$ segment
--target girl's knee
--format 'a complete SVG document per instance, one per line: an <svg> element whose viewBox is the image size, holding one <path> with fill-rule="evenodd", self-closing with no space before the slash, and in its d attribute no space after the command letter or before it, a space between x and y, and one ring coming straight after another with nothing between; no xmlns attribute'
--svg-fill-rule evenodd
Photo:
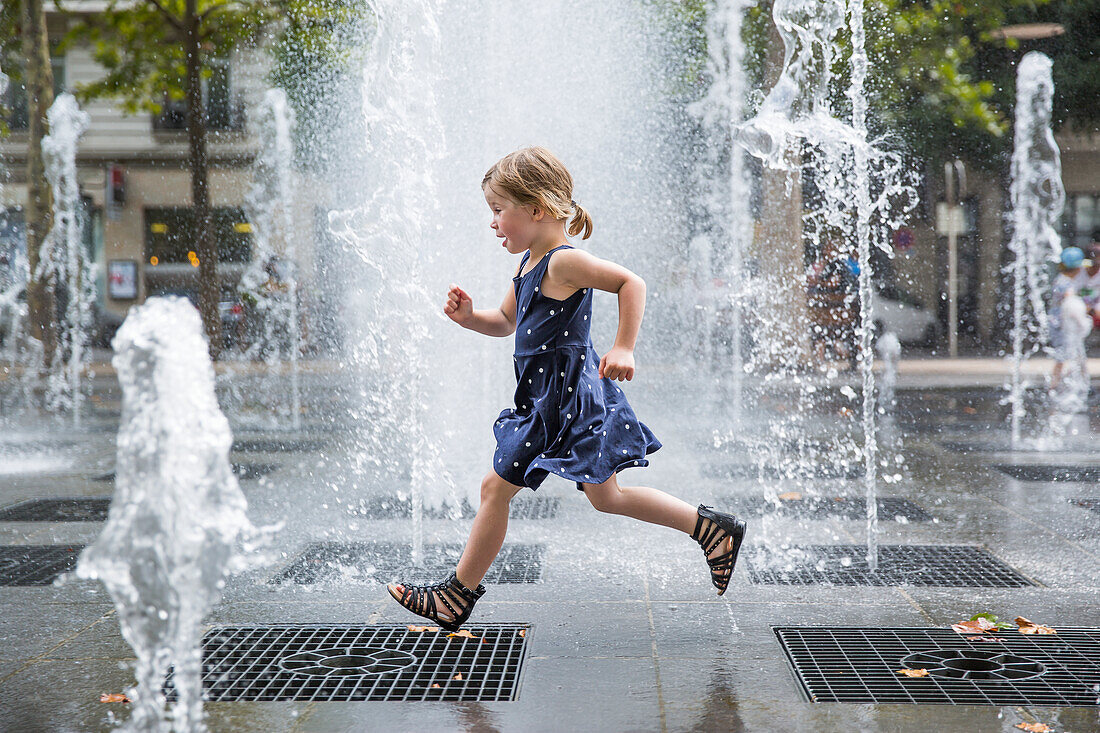
<svg viewBox="0 0 1100 733"><path fill-rule="evenodd" d="M605 486L585 485L585 493L591 504L597 511L608 513L619 513L620 505L621 492L618 486Z"/></svg>
<svg viewBox="0 0 1100 733"><path fill-rule="evenodd" d="M507 502L516 494L521 487L516 486L506 481L493 471L491 471L482 479L480 496L482 503L502 501Z"/></svg>

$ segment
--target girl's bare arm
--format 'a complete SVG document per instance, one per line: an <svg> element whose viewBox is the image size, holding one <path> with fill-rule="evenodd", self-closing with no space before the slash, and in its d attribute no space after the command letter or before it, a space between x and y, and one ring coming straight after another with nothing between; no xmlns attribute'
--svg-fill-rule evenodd
<svg viewBox="0 0 1100 733"><path fill-rule="evenodd" d="M645 307L646 286L643 279L626 268L577 249L567 249L559 252L551 259L546 273L554 283L574 289L592 288L618 294L619 322L614 345L601 360L600 377L631 380L635 372L633 354Z"/></svg>
<svg viewBox="0 0 1100 733"><path fill-rule="evenodd" d="M473 310L472 298L456 285L452 285L448 295L448 299L444 306L444 313L458 324L464 327L489 336L505 337L514 333L516 325L516 305L514 288L510 287L500 307L496 309Z"/></svg>

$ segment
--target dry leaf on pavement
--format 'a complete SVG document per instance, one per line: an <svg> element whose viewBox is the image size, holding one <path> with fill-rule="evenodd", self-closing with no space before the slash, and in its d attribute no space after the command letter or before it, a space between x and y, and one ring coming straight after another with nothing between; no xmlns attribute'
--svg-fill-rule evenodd
<svg viewBox="0 0 1100 733"><path fill-rule="evenodd" d="M452 632L447 634L448 638L453 637L459 637L473 639L478 638L469 631L465 629L463 629L456 632Z"/></svg>
<svg viewBox="0 0 1100 733"><path fill-rule="evenodd" d="M1018 631L1023 634L1051 635L1057 633L1055 629L1051 627L1035 623L1023 617L1017 617L1015 620L1018 626Z"/></svg>
<svg viewBox="0 0 1100 733"><path fill-rule="evenodd" d="M998 628L995 622L981 616L977 616L969 620L952 624L951 628L958 633L963 634L994 632Z"/></svg>
<svg viewBox="0 0 1100 733"><path fill-rule="evenodd" d="M801 492L793 491L789 491L778 494L778 499L786 501L792 501L801 500L802 496Z"/></svg>
<svg viewBox="0 0 1100 733"><path fill-rule="evenodd" d="M1021 730L1031 733L1053 733L1054 729L1048 725L1043 723L1019 723L1014 726Z"/></svg>
<svg viewBox="0 0 1100 733"><path fill-rule="evenodd" d="M929 675L928 670L923 668L915 669L904 668L897 670L898 674L913 678L925 677Z"/></svg>
<svg viewBox="0 0 1100 733"><path fill-rule="evenodd" d="M129 703L130 699L124 693L103 693L98 700L102 703Z"/></svg>

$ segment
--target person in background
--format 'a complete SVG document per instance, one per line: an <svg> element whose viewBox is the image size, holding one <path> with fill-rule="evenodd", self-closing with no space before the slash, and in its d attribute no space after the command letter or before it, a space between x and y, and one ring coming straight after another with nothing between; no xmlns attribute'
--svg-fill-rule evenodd
<svg viewBox="0 0 1100 733"><path fill-rule="evenodd" d="M1065 363L1071 360L1077 361L1083 359L1083 354L1076 354L1077 350L1067 337L1067 325L1064 321L1066 301L1068 297L1078 298L1077 291L1081 285L1084 272L1084 253L1079 247L1071 246L1063 249L1060 256L1059 272L1053 281L1050 308L1048 315L1051 352L1055 362L1050 385L1051 392L1055 391L1061 382Z"/></svg>

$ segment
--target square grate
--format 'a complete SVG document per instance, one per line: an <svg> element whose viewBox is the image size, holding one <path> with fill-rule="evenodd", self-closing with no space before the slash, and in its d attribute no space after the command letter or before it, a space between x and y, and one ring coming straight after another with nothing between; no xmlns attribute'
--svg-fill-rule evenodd
<svg viewBox="0 0 1100 733"><path fill-rule="evenodd" d="M292 583L311 584L358 576L365 576L381 583L400 581L412 584L429 584L444 580L455 568L463 548L460 544L425 545L421 564L415 565L412 561L412 547L407 544L380 542L366 543L319 543L311 545L270 582L278 584ZM487 584L540 583L542 564L542 545L505 544L482 581Z"/></svg>
<svg viewBox="0 0 1100 733"><path fill-rule="evenodd" d="M75 568L80 552L85 548L77 545L35 546L0 546L0 586L42 586L51 584L58 576Z"/></svg>
<svg viewBox="0 0 1100 733"><path fill-rule="evenodd" d="M530 496L513 498L510 507L510 518L517 520L537 520L552 519L556 517L561 503L560 498ZM371 498L360 503L354 514L370 518L406 518L412 515L411 500L394 495L386 495ZM431 519L451 519L455 517L470 519L475 516L477 510L464 499L457 508L452 505L436 508L426 508L424 512L425 517Z"/></svg>
<svg viewBox="0 0 1100 733"><path fill-rule="evenodd" d="M275 471L279 468L279 464L261 463L242 462L240 463L233 463L231 467L238 480L245 481L258 479ZM103 482L114 482L116 479L116 472L112 471L95 477L93 480Z"/></svg>
<svg viewBox="0 0 1100 733"><path fill-rule="evenodd" d="M235 452L310 452L320 451L332 445L332 441L313 438L289 438L276 437L274 438L239 438L234 440L231 449Z"/></svg>
<svg viewBox="0 0 1100 733"><path fill-rule="evenodd" d="M204 699L215 702L279 701L514 701L518 693L520 674L527 650L527 625L488 625L464 627L474 638L450 635L444 631L413 631L402 625L352 626L280 625L276 626L231 626L211 628L203 638L203 675ZM170 674L165 690L172 695Z"/></svg>
<svg viewBox="0 0 1100 733"><path fill-rule="evenodd" d="M864 474L864 468L855 462L848 465L838 465L830 463L815 463L811 466L803 465L778 466L771 464L761 466L752 464L738 463L707 462L701 465L700 473L704 478L719 479L729 478L740 479L754 479L759 478L779 480L840 479L852 480L862 478Z"/></svg>
<svg viewBox="0 0 1100 733"><path fill-rule="evenodd" d="M740 497L733 496L724 498L723 503L749 516L772 514L812 519L838 518L864 521L866 517L866 499L862 497L840 496L806 496L800 499L781 499L777 506L761 496ZM921 507L910 500L898 497L879 497L876 501L879 520L896 521L900 518L906 522L930 522L935 518Z"/></svg>
<svg viewBox="0 0 1100 733"><path fill-rule="evenodd" d="M1059 628L1056 635L1023 635L1011 630L991 635L964 635L944 629L823 627L777 627L773 628L809 701L872 704L953 704L1011 706L1017 705L1063 707L1100 705L1100 628ZM926 669L929 675L913 679L896 673L901 668Z"/></svg>
<svg viewBox="0 0 1100 733"><path fill-rule="evenodd" d="M1073 499L1070 499L1070 502L1079 507L1088 509L1094 512L1100 513L1100 498L1077 498Z"/></svg>
<svg viewBox="0 0 1100 733"><path fill-rule="evenodd" d="M1079 482L1092 483L1100 481L1100 466L1061 465L1047 464L996 464L996 469L1017 480L1037 482Z"/></svg>
<svg viewBox="0 0 1100 733"><path fill-rule="evenodd" d="M111 500L110 498L92 498L74 497L72 498L53 498L28 500L0 510L0 521L91 522L106 521Z"/></svg>
<svg viewBox="0 0 1100 733"><path fill-rule="evenodd" d="M872 572L866 562L866 547L862 545L811 545L794 549L786 554L780 555L759 551L747 558L750 581L760 584L795 585L825 584L847 586L889 586L996 587L1007 588L1033 586L1033 582L979 547L960 545L933 546L929 545L883 545L878 548L878 569Z"/></svg>

